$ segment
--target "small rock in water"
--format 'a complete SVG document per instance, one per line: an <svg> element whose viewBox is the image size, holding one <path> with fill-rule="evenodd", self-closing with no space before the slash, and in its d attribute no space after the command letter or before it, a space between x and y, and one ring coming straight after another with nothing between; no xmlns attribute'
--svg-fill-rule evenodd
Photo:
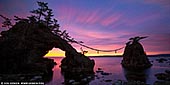
<svg viewBox="0 0 170 85"><path fill-rule="evenodd" d="M87 80L87 78L82 78L84 79L80 80L86 82Z"/></svg>
<svg viewBox="0 0 170 85"><path fill-rule="evenodd" d="M36 81L42 79L42 76L35 76L29 81Z"/></svg>
<svg viewBox="0 0 170 85"><path fill-rule="evenodd" d="M56 61L55 63L54 61L54 65L57 65Z"/></svg>
<svg viewBox="0 0 170 85"><path fill-rule="evenodd" d="M25 77L20 77L20 81L21 80L25 79Z"/></svg>
<svg viewBox="0 0 170 85"><path fill-rule="evenodd" d="M72 85L80 85L80 82L73 82Z"/></svg>
<svg viewBox="0 0 170 85"><path fill-rule="evenodd" d="M113 80L105 80L105 82L111 82Z"/></svg>
<svg viewBox="0 0 170 85"><path fill-rule="evenodd" d="M64 82L60 83L64 85L66 83Z"/></svg>
<svg viewBox="0 0 170 85"><path fill-rule="evenodd" d="M96 73L102 73L104 71L99 70L101 71L97 70L99 71L96 71Z"/></svg>
<svg viewBox="0 0 170 85"><path fill-rule="evenodd" d="M43 77L41 76L36 76L33 78L37 79L41 79Z"/></svg>
<svg viewBox="0 0 170 85"><path fill-rule="evenodd" d="M154 75L156 76L158 80L166 80L167 76L167 74L163 73L158 73Z"/></svg>
<svg viewBox="0 0 170 85"><path fill-rule="evenodd" d="M102 72L101 75L110 75L110 73Z"/></svg>
<svg viewBox="0 0 170 85"><path fill-rule="evenodd" d="M155 84L153 85L170 85L170 81L157 81L153 83Z"/></svg>
<svg viewBox="0 0 170 85"><path fill-rule="evenodd" d="M93 77L89 76L86 78L90 79Z"/></svg>
<svg viewBox="0 0 170 85"><path fill-rule="evenodd" d="M95 77L98 79L100 79L100 77Z"/></svg>
<svg viewBox="0 0 170 85"><path fill-rule="evenodd" d="M122 81L121 80L119 80L117 81L112 85L122 85Z"/></svg>
<svg viewBox="0 0 170 85"><path fill-rule="evenodd" d="M69 83L71 83L75 82L75 80L69 80Z"/></svg>
<svg viewBox="0 0 170 85"><path fill-rule="evenodd" d="M102 68L98 68L98 70L102 70Z"/></svg>
<svg viewBox="0 0 170 85"><path fill-rule="evenodd" d="M170 74L170 70L165 70L165 73Z"/></svg>
<svg viewBox="0 0 170 85"><path fill-rule="evenodd" d="M168 60L164 58L163 58L159 58L161 59L156 59L156 61L160 62L158 63L163 63L163 62Z"/></svg>

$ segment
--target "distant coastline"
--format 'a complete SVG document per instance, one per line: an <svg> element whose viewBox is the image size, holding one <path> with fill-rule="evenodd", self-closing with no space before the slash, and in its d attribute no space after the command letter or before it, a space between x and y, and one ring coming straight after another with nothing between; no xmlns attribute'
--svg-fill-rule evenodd
<svg viewBox="0 0 170 85"><path fill-rule="evenodd" d="M170 57L170 54L157 54L155 55L146 55L149 57ZM103 55L99 56L87 56L90 57L123 57L123 55L108 55L104 56L106 55Z"/></svg>
<svg viewBox="0 0 170 85"><path fill-rule="evenodd" d="M124 57L121 55L103 55L99 56L86 56L88 57L92 57L90 58L97 57ZM156 55L146 55L149 57L170 57L170 54L158 54ZM49 57L50 56L46 56L46 58L63 58L63 56L56 56L58 57L53 56Z"/></svg>

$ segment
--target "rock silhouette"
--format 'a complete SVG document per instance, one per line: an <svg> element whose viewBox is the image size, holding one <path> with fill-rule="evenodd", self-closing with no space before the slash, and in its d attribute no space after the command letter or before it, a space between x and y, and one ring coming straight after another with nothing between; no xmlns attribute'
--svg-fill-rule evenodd
<svg viewBox="0 0 170 85"><path fill-rule="evenodd" d="M16 16L15 17L17 22L10 29L6 31L2 31L1 33L0 40L0 74L32 74L30 73L37 74L43 74L43 75L47 74L52 73L52 69L54 65L55 64L53 60L51 59L44 58L45 54L46 54L51 50L54 48L58 48L64 51L65 51L65 56L66 56L62 61L61 68L63 71L72 72L88 72L93 73L94 61L95 60L91 60L87 57L82 54L77 52L68 42L69 41L63 38L64 36L59 35L60 30L58 30L59 26L60 25L56 24L57 20L54 19L54 23L54 24L51 23L52 21L40 18L42 15L39 15L40 17L36 18L38 16L33 16L26 18L20 18ZM47 3L42 2L38 2L38 4L42 4L47 5ZM51 9L50 10L50 16L48 17L51 17Z"/></svg>
<svg viewBox="0 0 170 85"><path fill-rule="evenodd" d="M152 66L152 65L147 57L147 56L143 48L143 46L139 43L139 39L140 40L144 38L147 38L145 37L140 37L138 36L136 37L128 39L133 41L128 41L130 42L126 43L125 51L124 49L123 59L121 63L123 67L127 68L128 69L136 69L140 70L141 69L145 69L151 66Z"/></svg>

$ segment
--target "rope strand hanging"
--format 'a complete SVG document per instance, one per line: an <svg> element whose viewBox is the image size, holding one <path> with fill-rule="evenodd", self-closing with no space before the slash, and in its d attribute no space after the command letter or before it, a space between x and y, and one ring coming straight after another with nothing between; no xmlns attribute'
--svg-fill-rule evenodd
<svg viewBox="0 0 170 85"><path fill-rule="evenodd" d="M89 49L97 51L98 54L100 52L98 51L103 52L113 52L117 53L117 51L123 49L125 47L117 48L119 49L109 50L102 50L90 47L86 45L76 42L74 42L80 45Z"/></svg>

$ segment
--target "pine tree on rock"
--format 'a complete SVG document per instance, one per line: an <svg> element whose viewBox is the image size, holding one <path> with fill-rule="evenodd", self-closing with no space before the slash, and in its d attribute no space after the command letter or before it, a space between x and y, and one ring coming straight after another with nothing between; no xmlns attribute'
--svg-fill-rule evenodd
<svg viewBox="0 0 170 85"><path fill-rule="evenodd" d="M42 2L38 2L37 0L38 6L41 7L35 10L29 12L36 14L38 18L38 22L39 20L40 22L41 16L46 16L45 13L48 9L48 5L47 7L48 3Z"/></svg>
<svg viewBox="0 0 170 85"><path fill-rule="evenodd" d="M10 28L11 25L12 27L11 19L8 18L2 15L0 15L0 17L1 17L6 20L3 22L2 23L2 27L5 27Z"/></svg>

